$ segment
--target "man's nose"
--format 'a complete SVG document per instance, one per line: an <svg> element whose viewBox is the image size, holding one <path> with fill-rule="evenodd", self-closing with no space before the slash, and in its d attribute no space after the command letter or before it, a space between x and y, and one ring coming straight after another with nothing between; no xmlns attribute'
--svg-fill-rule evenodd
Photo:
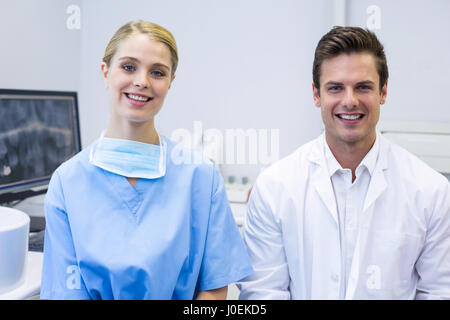
<svg viewBox="0 0 450 320"><path fill-rule="evenodd" d="M352 109L358 106L358 100L356 95L353 89L351 88L347 88L349 89L346 89L344 98L343 102L344 106L348 108L348 109Z"/></svg>

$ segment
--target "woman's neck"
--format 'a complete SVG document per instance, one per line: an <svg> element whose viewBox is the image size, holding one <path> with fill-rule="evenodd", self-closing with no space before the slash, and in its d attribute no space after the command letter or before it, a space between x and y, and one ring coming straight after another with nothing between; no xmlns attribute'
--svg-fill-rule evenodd
<svg viewBox="0 0 450 320"><path fill-rule="evenodd" d="M154 119L144 122L134 122L127 120L119 121L115 121L112 119L110 119L107 129L105 133L105 137L130 140L156 145L159 144L159 137L157 132L154 126Z"/></svg>

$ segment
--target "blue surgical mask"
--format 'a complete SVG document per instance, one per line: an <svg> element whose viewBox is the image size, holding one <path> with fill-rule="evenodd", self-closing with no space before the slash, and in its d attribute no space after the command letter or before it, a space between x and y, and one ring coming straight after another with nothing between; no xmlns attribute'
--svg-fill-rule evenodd
<svg viewBox="0 0 450 320"><path fill-rule="evenodd" d="M90 163L111 172L130 178L137 178L154 179L159 178L165 175L166 166L165 151L165 143L159 138L160 144L155 145L128 140L111 138L106 138L102 135L97 144L91 148L89 159Z"/></svg>

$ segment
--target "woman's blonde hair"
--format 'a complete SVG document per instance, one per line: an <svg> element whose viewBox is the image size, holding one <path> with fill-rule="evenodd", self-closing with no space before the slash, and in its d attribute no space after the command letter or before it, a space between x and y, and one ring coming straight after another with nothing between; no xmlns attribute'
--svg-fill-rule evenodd
<svg viewBox="0 0 450 320"><path fill-rule="evenodd" d="M169 49L171 54L172 74L175 73L178 63L178 52L175 40L171 33L160 25L150 22L140 20L136 21L132 21L124 25L118 29L109 42L105 50L103 61L109 68L111 60L117 50L120 43L131 35L136 33L140 33L148 35L152 39L165 44Z"/></svg>

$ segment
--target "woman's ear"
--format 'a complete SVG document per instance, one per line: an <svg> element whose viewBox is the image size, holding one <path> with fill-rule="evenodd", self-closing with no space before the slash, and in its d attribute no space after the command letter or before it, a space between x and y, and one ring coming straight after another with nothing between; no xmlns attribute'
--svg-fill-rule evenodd
<svg viewBox="0 0 450 320"><path fill-rule="evenodd" d="M171 85L176 76L177 75L173 74L171 76L170 85L169 83L169 88L168 89L172 88L171 87Z"/></svg>
<svg viewBox="0 0 450 320"><path fill-rule="evenodd" d="M103 78L105 85L106 88L108 88L108 83L107 79L108 81L108 72L109 70L107 64L104 62L102 62L101 65L101 70Z"/></svg>

